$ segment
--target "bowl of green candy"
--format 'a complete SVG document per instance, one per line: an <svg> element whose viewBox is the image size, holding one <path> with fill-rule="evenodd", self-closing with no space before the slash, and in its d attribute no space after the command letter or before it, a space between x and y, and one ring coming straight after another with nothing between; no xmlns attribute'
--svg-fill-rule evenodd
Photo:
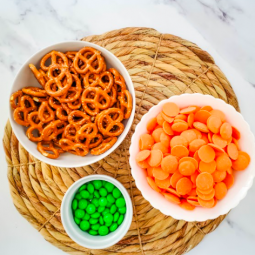
<svg viewBox="0 0 255 255"><path fill-rule="evenodd" d="M121 183L115 179L106 175L91 175L80 179L70 186L63 199L61 206L61 220L66 231L70 238L80 245L87 248L94 249L101 249L109 247L115 244L123 238L129 229L132 221L133 214L132 203L129 195L127 191Z"/></svg>

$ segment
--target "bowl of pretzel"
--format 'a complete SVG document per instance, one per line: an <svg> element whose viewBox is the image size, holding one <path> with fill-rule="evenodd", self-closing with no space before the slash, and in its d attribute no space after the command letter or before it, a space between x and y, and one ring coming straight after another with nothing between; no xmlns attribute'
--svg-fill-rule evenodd
<svg viewBox="0 0 255 255"><path fill-rule="evenodd" d="M135 110L135 94L133 85L127 70L117 57L107 50L93 43L78 41L72 41L55 44L45 48L35 54L25 62L15 77L10 94L10 120L14 133L24 148L36 158L49 164L61 167L77 167L89 165L103 159L117 148L125 138L133 122Z"/></svg>

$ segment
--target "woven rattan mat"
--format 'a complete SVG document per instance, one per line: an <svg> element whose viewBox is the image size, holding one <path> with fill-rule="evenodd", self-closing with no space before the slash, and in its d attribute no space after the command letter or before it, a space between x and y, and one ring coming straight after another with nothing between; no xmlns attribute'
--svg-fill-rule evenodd
<svg viewBox="0 0 255 255"><path fill-rule="evenodd" d="M106 158L92 165L78 168L63 168L51 166L37 160L24 149L15 136L9 122L6 126L3 140L8 166L8 179L14 204L21 215L29 221L43 236L50 243L68 253L77 255L94 254L127 254L131 255L142 254L150 255L169 254L182 254L194 248L203 238L207 234L213 231L221 222L225 216L203 222L190 222L180 221L164 215L150 205L142 196L140 192L136 187L130 172L130 167L128 162L130 138L137 124L143 115L154 105L166 98L184 93L197 93L208 94L221 99L239 109L237 99L230 84L225 76L214 62L213 58L195 44L170 34L162 34L152 28L125 28L108 32L102 35L95 35L84 38L81 40L92 42L104 47L118 57L126 67L132 79L135 89L137 106L135 118L132 128L124 142L111 154ZM134 212L132 224L126 236L117 244L104 250L90 250L80 246L71 240L67 235L61 223L60 210L61 202L65 193L70 185L80 178L95 173L113 176L126 187L133 201Z"/></svg>

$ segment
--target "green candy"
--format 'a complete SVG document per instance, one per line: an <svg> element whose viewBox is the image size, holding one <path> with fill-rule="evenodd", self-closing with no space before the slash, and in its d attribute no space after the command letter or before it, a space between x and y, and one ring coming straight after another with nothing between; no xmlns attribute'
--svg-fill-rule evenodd
<svg viewBox="0 0 255 255"><path fill-rule="evenodd" d="M116 197L116 199L120 197L121 195L121 193L119 189L115 187L113 190L112 194L115 199Z"/></svg>
<svg viewBox="0 0 255 255"><path fill-rule="evenodd" d="M117 208L115 204L113 204L110 209L110 213L113 214L116 212Z"/></svg>
<svg viewBox="0 0 255 255"><path fill-rule="evenodd" d="M81 220L75 217L74 216L74 220L78 226L80 224Z"/></svg>
<svg viewBox="0 0 255 255"><path fill-rule="evenodd" d="M103 216L110 212L110 211L107 207L102 213Z"/></svg>
<svg viewBox="0 0 255 255"><path fill-rule="evenodd" d="M104 187L105 186L107 182L108 181L104 181L103 179L102 183Z"/></svg>
<svg viewBox="0 0 255 255"><path fill-rule="evenodd" d="M106 207L109 208L111 207L113 203L110 203L108 201Z"/></svg>
<svg viewBox="0 0 255 255"><path fill-rule="evenodd" d="M82 219L85 220L89 220L90 218L90 216L87 212Z"/></svg>
<svg viewBox="0 0 255 255"><path fill-rule="evenodd" d="M105 209L105 207L103 206L99 206L97 210L99 213L103 212Z"/></svg>
<svg viewBox="0 0 255 255"><path fill-rule="evenodd" d="M105 226L110 227L112 224L112 222L107 222L109 223L105 223Z"/></svg>
<svg viewBox="0 0 255 255"><path fill-rule="evenodd" d="M116 206L120 208L120 207L124 207L126 204L125 199L123 198L118 198L116 201Z"/></svg>
<svg viewBox="0 0 255 255"><path fill-rule="evenodd" d="M88 192L91 194L93 194L95 188L94 187L92 183L88 183L87 188Z"/></svg>
<svg viewBox="0 0 255 255"><path fill-rule="evenodd" d="M96 189L94 192L94 197L99 198L100 198L100 195L98 191Z"/></svg>
<svg viewBox="0 0 255 255"><path fill-rule="evenodd" d="M79 200L82 198L81 194L79 193L78 192L75 196L76 199Z"/></svg>
<svg viewBox="0 0 255 255"><path fill-rule="evenodd" d="M120 214L121 213L117 212L114 214L113 221L116 222L117 222L119 218Z"/></svg>
<svg viewBox="0 0 255 255"><path fill-rule="evenodd" d="M97 223L98 223L98 219L96 219L90 218L89 222L92 226L93 225Z"/></svg>
<svg viewBox="0 0 255 255"><path fill-rule="evenodd" d="M126 207L120 207L119 209L118 207L118 212L121 214L125 214L126 212Z"/></svg>
<svg viewBox="0 0 255 255"><path fill-rule="evenodd" d="M95 207L99 207L100 204L98 199L97 198L93 198L91 202L93 202L91 203L95 205Z"/></svg>
<svg viewBox="0 0 255 255"><path fill-rule="evenodd" d="M99 204L100 206L104 206L104 208L107 204L107 198L103 197L102 197L100 198L99 199Z"/></svg>
<svg viewBox="0 0 255 255"><path fill-rule="evenodd" d="M91 226L92 231L93 230L98 230L100 228L100 224L98 223Z"/></svg>
<svg viewBox="0 0 255 255"><path fill-rule="evenodd" d="M118 218L117 224L119 225L123 222L124 218L124 215L120 215L119 220Z"/></svg>
<svg viewBox="0 0 255 255"><path fill-rule="evenodd" d="M89 196L89 200L92 200L94 196L92 195L94 194L90 194Z"/></svg>
<svg viewBox="0 0 255 255"><path fill-rule="evenodd" d="M96 210L96 208L94 204L89 204L86 209L86 212L89 214L93 214Z"/></svg>
<svg viewBox="0 0 255 255"><path fill-rule="evenodd" d="M78 202L75 198L72 202L72 209L75 210L76 210L78 205Z"/></svg>
<svg viewBox="0 0 255 255"><path fill-rule="evenodd" d="M95 235L94 236L98 234L99 233L95 230L91 230L93 229L89 230L89 234L91 235Z"/></svg>
<svg viewBox="0 0 255 255"><path fill-rule="evenodd" d="M105 188L101 188L99 189L99 193L102 197L106 197L107 195L107 190Z"/></svg>
<svg viewBox="0 0 255 255"><path fill-rule="evenodd" d="M109 231L108 227L104 226L101 226L98 231L98 232L100 236L104 236L108 234L109 232Z"/></svg>
<svg viewBox="0 0 255 255"><path fill-rule="evenodd" d="M86 184L82 185L79 189L79 192L86 189Z"/></svg>
<svg viewBox="0 0 255 255"><path fill-rule="evenodd" d="M103 218L106 223L112 222L114 217L113 216L112 214L108 213L106 214L105 214Z"/></svg>
<svg viewBox="0 0 255 255"><path fill-rule="evenodd" d="M99 218L100 217L100 213L98 212L96 212L92 214L91 217L92 218Z"/></svg>
<svg viewBox="0 0 255 255"><path fill-rule="evenodd" d="M100 225L104 225L105 222L104 221L102 216L100 216L99 221Z"/></svg>
<svg viewBox="0 0 255 255"><path fill-rule="evenodd" d="M115 202L115 199L112 194L108 194L107 197L107 201L112 204Z"/></svg>
<svg viewBox="0 0 255 255"><path fill-rule="evenodd" d="M84 231L88 230L90 227L90 223L88 221L84 220L80 222L80 229Z"/></svg>
<svg viewBox="0 0 255 255"><path fill-rule="evenodd" d="M89 194L90 195L88 191L86 190L82 190L80 193L80 195L81 197L86 199L89 198ZM78 195L78 194L77 193L77 195Z"/></svg>
<svg viewBox="0 0 255 255"><path fill-rule="evenodd" d="M111 233L112 232L114 231L118 228L118 224L117 223L113 223L110 228Z"/></svg>
<svg viewBox="0 0 255 255"><path fill-rule="evenodd" d="M93 184L95 188L95 189L99 190L103 185L103 184L101 180L95 180L94 179Z"/></svg>
<svg viewBox="0 0 255 255"><path fill-rule="evenodd" d="M84 217L85 213L84 210L80 209L76 209L78 210L75 210L75 217L80 219Z"/></svg>
<svg viewBox="0 0 255 255"><path fill-rule="evenodd" d="M114 187L115 187L112 183L106 182L106 184L104 185L107 190L109 193L113 191Z"/></svg>
<svg viewBox="0 0 255 255"><path fill-rule="evenodd" d="M85 209L86 208L88 204L87 200L83 199L79 200L79 201L78 205L79 209Z"/></svg>

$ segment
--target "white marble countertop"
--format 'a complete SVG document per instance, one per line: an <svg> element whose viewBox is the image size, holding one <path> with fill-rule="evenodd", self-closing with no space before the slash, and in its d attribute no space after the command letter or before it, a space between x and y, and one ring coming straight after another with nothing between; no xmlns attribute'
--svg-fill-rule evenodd
<svg viewBox="0 0 255 255"><path fill-rule="evenodd" d="M2 138L4 126L8 118L8 104L10 88L15 75L24 61L35 52L48 45L61 41L79 39L84 36L102 33L114 29L130 26L139 26L152 27L164 33L171 33L192 41L210 52L229 79L238 97L242 113L251 126L253 132L255 133L254 107L255 95L255 75L254 71L255 61L255 36L250 27L255 24L255 17L253 13L255 2L250 0L239 1L235 0L196 0L192 1L184 0L133 0L111 1L95 0L91 1L73 0L50 0L38 1L0 0L0 64L1 86L0 107L1 111L0 126L0 134ZM223 223L212 233L204 238L202 242L188 254L192 255L218 255L255 255L255 200L255 185L252 186L246 197L236 208L232 210ZM39 233L22 218L13 206L9 192L3 148L0 145L0 160L2 167L0 174L0 202L1 206L0 215L0 253L6 255L20 254L31 255L35 254L39 255L50 254L59 255L64 253L45 241Z"/></svg>

